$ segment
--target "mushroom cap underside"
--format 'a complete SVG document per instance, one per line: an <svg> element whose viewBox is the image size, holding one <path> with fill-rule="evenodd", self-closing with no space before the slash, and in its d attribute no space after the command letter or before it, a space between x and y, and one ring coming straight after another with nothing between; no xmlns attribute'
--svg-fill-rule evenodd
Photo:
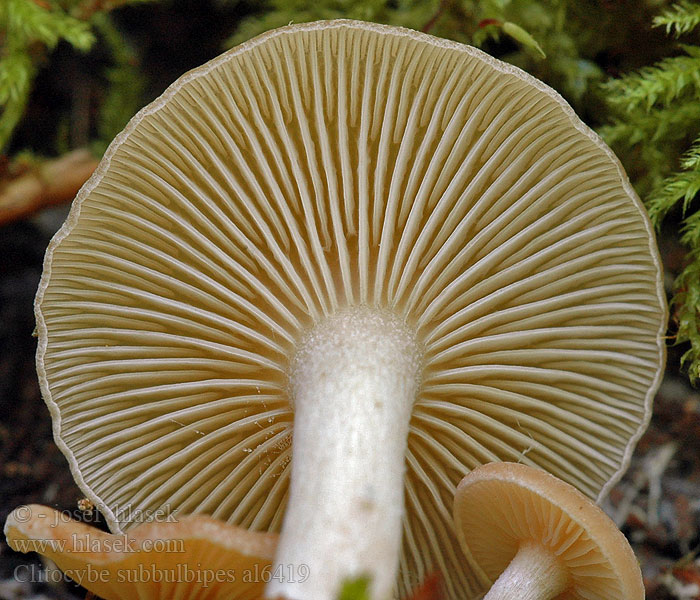
<svg viewBox="0 0 700 600"><path fill-rule="evenodd" d="M81 488L119 532L121 510L200 512L255 530L278 530L287 497L293 412L288 395L288 371L298 342L311 327L347 307L362 306L391 312L415 331L422 353L421 383L413 408L406 457L406 506L400 587L407 591L436 568L450 574L445 583L451 598L480 587L464 564L454 533L450 508L457 483L470 470L486 461L520 461L549 470L593 498L603 495L627 465L633 447L647 423L663 363L666 308L652 229L617 160L555 92L521 71L469 47L402 29L345 20L292 26L264 34L185 75L133 119L108 150L99 168L80 192L67 221L49 247L36 304L39 343L37 363L43 393L53 417L56 438Z"/></svg>

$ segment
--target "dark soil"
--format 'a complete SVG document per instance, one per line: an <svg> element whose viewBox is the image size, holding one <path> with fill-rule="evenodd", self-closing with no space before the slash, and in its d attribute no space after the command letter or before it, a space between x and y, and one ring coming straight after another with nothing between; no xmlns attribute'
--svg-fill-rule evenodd
<svg viewBox="0 0 700 600"><path fill-rule="evenodd" d="M40 395L34 363L36 340L32 335L34 327L33 300L40 279L44 250L50 236L28 221L0 228L0 521L4 522L10 511L21 504L41 503L61 509L74 509L81 495L70 474L67 463L53 441L51 419ZM37 565L36 574L41 572L41 564L38 558L12 553L3 538L0 542L0 599L31 597L31 593L44 592L52 598L63 597L62 593L57 594L53 587L40 584L31 586L11 583L27 572L20 565Z"/></svg>

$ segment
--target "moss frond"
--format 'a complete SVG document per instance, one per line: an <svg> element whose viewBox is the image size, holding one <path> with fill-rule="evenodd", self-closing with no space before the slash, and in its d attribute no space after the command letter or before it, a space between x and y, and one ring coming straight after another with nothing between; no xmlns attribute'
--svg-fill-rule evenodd
<svg viewBox="0 0 700 600"><path fill-rule="evenodd" d="M678 37L691 31L700 24L700 4L694 1L688 0L681 0L680 2L667 9L661 14L655 17L652 24L657 27L665 27L668 35L672 33Z"/></svg>
<svg viewBox="0 0 700 600"><path fill-rule="evenodd" d="M15 128L23 116L36 72L36 68L29 57L25 53L15 52L0 59L0 107L2 111L0 115L0 152L10 139Z"/></svg>
<svg viewBox="0 0 700 600"><path fill-rule="evenodd" d="M650 215L655 224L660 225L664 218L680 202L683 215L687 214L691 203L700 191L700 140L699 138L680 160L681 169L665 177L650 195L647 204ZM696 213L687 219L684 226L682 241L692 247L698 246L700 239L700 213Z"/></svg>
<svg viewBox="0 0 700 600"><path fill-rule="evenodd" d="M0 31L4 31L4 44L0 54L0 107L2 111L0 118L0 151L4 148L9 141L13 131L23 114L37 71L37 65L42 60L45 49L52 50L60 40L65 40L79 50L86 51L91 47L95 39L88 24L72 17L58 7L46 8L30 0L3 0L0 4Z"/></svg>
<svg viewBox="0 0 700 600"><path fill-rule="evenodd" d="M698 358L700 354L700 320L699 316L700 300L700 252L696 249L688 255L689 262L674 283L676 292L672 302L674 320L677 328L676 341L689 343L690 347L682 356L681 363L687 368L690 381L695 385L700 375L700 362Z"/></svg>
<svg viewBox="0 0 700 600"><path fill-rule="evenodd" d="M0 104L19 103L26 99L28 91L31 87L31 82L34 72L34 68L31 60L27 54L22 52L8 52L0 61Z"/></svg>
<svg viewBox="0 0 700 600"><path fill-rule="evenodd" d="M146 80L139 68L139 60L136 52L113 23L109 15L104 13L96 13L91 20L102 41L110 51L113 63L104 74L107 81L107 89L100 107L97 126L98 138L92 145L93 152L102 154L110 142L124 127L132 116L142 107L146 88Z"/></svg>
<svg viewBox="0 0 700 600"><path fill-rule="evenodd" d="M628 115L619 115L612 119L612 123L600 128L599 132L610 145L622 145L629 148L644 143L668 143L669 141L684 140L688 134L688 124L698 121L700 117L700 102L688 101L669 107L655 108L637 112L630 110Z"/></svg>
<svg viewBox="0 0 700 600"><path fill-rule="evenodd" d="M5 7L0 13L0 22L4 21L9 37L13 37L19 43L25 46L36 41L41 42L51 50L61 40L65 40L79 50L84 51L89 50L95 40L88 24L72 17L59 8L47 9L30 0L5 0Z"/></svg>
<svg viewBox="0 0 700 600"><path fill-rule="evenodd" d="M684 55L665 58L654 65L605 83L602 88L614 118L599 131L606 141L618 150L632 175L636 187L645 202L652 222L659 229L668 214L677 209L683 220L679 239L688 249L686 265L674 283L673 320L677 328L676 343L689 343L689 348L682 357L682 364L687 368L690 381L695 382L700 375L700 210L692 205L700 196L700 45L680 45ZM666 31L677 36L692 32L700 23L700 4L683 0L654 19L654 26L666 26Z"/></svg>
<svg viewBox="0 0 700 600"><path fill-rule="evenodd" d="M101 112L99 129L103 139L113 137L140 106L144 84L136 68L135 54L120 34L111 24L108 12L122 5L146 2L151 0L61 0L0 0L0 152L7 146L16 127L22 118L39 68L45 63L49 53L62 40L81 52L86 52L94 46L98 32L114 58L114 65L106 74L108 86ZM96 149L103 151L104 147L97 144Z"/></svg>
<svg viewBox="0 0 700 600"><path fill-rule="evenodd" d="M629 112L639 108L649 111L654 105L669 106L680 97L687 96L696 100L700 98L700 70L698 70L698 58L691 56L678 56L664 59L654 66L642 68L638 72L627 75L621 79L611 80L603 84L603 88L611 105Z"/></svg>
<svg viewBox="0 0 700 600"><path fill-rule="evenodd" d="M337 600L369 600L370 596L369 590L370 580L368 577L359 577L359 578L347 580L343 584Z"/></svg>

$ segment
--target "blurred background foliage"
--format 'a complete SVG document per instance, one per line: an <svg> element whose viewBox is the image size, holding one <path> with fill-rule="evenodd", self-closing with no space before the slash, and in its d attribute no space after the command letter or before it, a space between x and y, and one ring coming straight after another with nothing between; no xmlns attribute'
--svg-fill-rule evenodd
<svg viewBox="0 0 700 600"><path fill-rule="evenodd" d="M687 248L678 265L675 283L669 283L673 309L669 335L683 351L679 354L692 381L698 377L700 361L700 213L695 205L700 187L700 0L643 0L312 0L0 0L0 212L3 192L18 176L76 148L88 148L97 158L137 110L160 94L174 79L230 47L273 27L322 19L349 18L403 26L481 47L486 52L520 67L559 91L589 125L597 129L620 157L659 231L660 241L679 240Z"/></svg>

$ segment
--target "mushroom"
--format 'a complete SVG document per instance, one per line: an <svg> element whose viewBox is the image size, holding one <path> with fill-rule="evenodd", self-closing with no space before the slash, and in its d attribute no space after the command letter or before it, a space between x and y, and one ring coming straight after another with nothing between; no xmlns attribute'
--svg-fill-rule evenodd
<svg viewBox="0 0 700 600"><path fill-rule="evenodd" d="M3 531L12 550L25 553L35 551L51 559L67 576L104 600L170 600L174 598L200 600L227 598L233 600L257 600L262 597L264 586L269 577L277 536L270 533L251 532L202 515L189 515L175 521L153 521L137 525L127 534L109 534L71 518L66 514L42 505L27 505L16 508L8 517Z"/></svg>
<svg viewBox="0 0 700 600"><path fill-rule="evenodd" d="M517 460L546 469L594 498L603 496L624 469L647 421L664 360L665 300L652 228L617 159L554 91L517 69L464 45L397 28L346 20L293 25L267 33L184 75L131 121L78 195L68 220L49 246L36 305L39 338L38 367L43 393L54 419L56 439L85 495L102 511L114 532L129 528L128 512L204 513L253 530L282 531L274 571L307 564L311 575L304 582L274 579L267 594L314 600L334 598L345 578L369 575L373 599L389 597L396 583L403 594L435 570L442 572L449 599L475 594L486 584L466 568L453 529L451 507L457 482L484 461Z"/></svg>
<svg viewBox="0 0 700 600"><path fill-rule="evenodd" d="M472 470L459 484L455 497L454 513L459 537L468 559L494 583L483 600L503 600L515 598L526 600L548 600L554 598L597 600L644 600L645 594L640 567L628 542L610 518L596 505L572 486L541 470L518 463L490 463Z"/></svg>

